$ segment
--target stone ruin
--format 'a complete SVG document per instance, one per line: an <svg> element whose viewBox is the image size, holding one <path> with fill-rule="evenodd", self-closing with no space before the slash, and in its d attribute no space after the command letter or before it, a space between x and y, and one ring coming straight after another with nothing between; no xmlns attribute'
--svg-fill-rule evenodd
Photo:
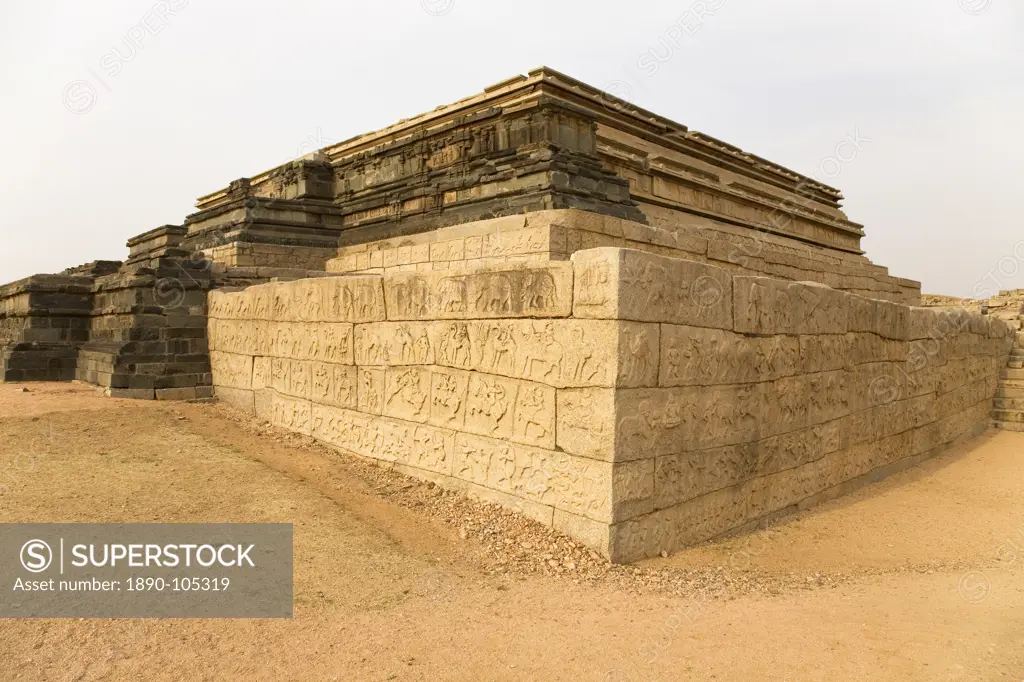
<svg viewBox="0 0 1024 682"><path fill-rule="evenodd" d="M843 215L839 191L544 68L488 87L483 93L342 143L203 197L182 226L165 226L130 239L127 262L96 262L55 275L39 275L0 288L0 353L4 380L84 380L119 398L218 399L268 422L449 488L504 505L571 535L616 561L632 561L763 523L915 464L986 429L1017 330L1004 320L963 310L921 307L920 283L893 276L863 256L863 228Z"/></svg>

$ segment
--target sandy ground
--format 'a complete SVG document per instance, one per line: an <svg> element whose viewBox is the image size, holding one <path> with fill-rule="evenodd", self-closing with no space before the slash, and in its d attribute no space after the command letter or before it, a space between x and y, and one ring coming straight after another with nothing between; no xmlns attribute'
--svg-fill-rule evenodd
<svg viewBox="0 0 1024 682"><path fill-rule="evenodd" d="M753 534L728 539L631 567L610 567L543 528L260 426L218 405L120 401L100 398L87 386L54 384L0 385L0 522L289 522L295 524L295 618L290 620L0 620L0 679L49 680L661 680L1023 680L1024 672L1024 433L995 432L918 468Z"/></svg>

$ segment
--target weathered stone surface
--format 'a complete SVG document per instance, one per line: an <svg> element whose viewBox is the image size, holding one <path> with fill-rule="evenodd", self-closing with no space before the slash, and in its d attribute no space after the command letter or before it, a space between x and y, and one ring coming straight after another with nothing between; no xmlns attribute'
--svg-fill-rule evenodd
<svg viewBox="0 0 1024 682"><path fill-rule="evenodd" d="M792 375L804 371L805 363L819 360L820 354L803 353L803 347L826 337L789 337L785 336L747 337L727 330L671 325L661 325L661 359L659 385L666 386L710 385L741 383L755 383ZM839 353L841 368L843 355Z"/></svg>
<svg viewBox="0 0 1024 682"><path fill-rule="evenodd" d="M624 322L577 320L492 320L487 321L445 322L431 324L430 332L437 364L544 383L556 387L613 386L654 386L657 382L659 326ZM383 349L384 340L377 344Z"/></svg>
<svg viewBox="0 0 1024 682"><path fill-rule="evenodd" d="M354 410L358 408L357 378L358 374L356 367L351 366L313 362L311 366L312 379L310 397L313 403Z"/></svg>
<svg viewBox="0 0 1024 682"><path fill-rule="evenodd" d="M617 414L615 389L586 389L562 390L557 392L557 446L564 451L581 456L610 461L615 458L616 448L616 424L614 416Z"/></svg>
<svg viewBox="0 0 1024 682"><path fill-rule="evenodd" d="M455 433L445 429L321 405L312 405L312 434L315 438L363 456L390 462L396 462L428 471L451 475L452 468Z"/></svg>
<svg viewBox="0 0 1024 682"><path fill-rule="evenodd" d="M359 325L355 328L355 358L357 364L377 366L423 365L434 364L435 352L434 343L431 339L431 323L410 323L382 323Z"/></svg>
<svg viewBox="0 0 1024 682"><path fill-rule="evenodd" d="M572 309L572 266L564 263L549 263L541 266L498 267L463 273L433 273L397 274L385 280L385 294L388 320L420 320L531 317L568 317Z"/></svg>
<svg viewBox="0 0 1024 682"><path fill-rule="evenodd" d="M701 327L732 329L732 279L727 271L717 267L674 258L668 258L629 249L600 248L574 253L572 260L576 270L574 316L582 318L613 319L672 323Z"/></svg>
<svg viewBox="0 0 1024 682"><path fill-rule="evenodd" d="M252 356L221 352L212 352L210 356L213 375L215 385L241 389L251 389L253 385L253 360Z"/></svg>
<svg viewBox="0 0 1024 682"><path fill-rule="evenodd" d="M735 331L742 333L766 334L844 334L847 330L849 295L815 283L802 282L794 283L764 278L740 276L734 279L734 301Z"/></svg>
<svg viewBox="0 0 1024 682"><path fill-rule="evenodd" d="M240 292L211 291L209 297L209 316L214 319L234 319L285 322L343 322L356 323L384 320L384 307L382 281L380 277L366 276L348 276L344 277L326 277L268 284L250 287Z"/></svg>
<svg viewBox="0 0 1024 682"><path fill-rule="evenodd" d="M540 502L572 513L607 522L612 516L611 482L612 464L478 436L459 434L456 438L454 476L490 488Z"/></svg>

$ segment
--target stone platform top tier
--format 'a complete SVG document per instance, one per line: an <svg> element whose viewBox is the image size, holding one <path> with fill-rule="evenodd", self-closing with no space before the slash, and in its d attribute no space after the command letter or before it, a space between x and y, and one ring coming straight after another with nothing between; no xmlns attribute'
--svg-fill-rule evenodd
<svg viewBox="0 0 1024 682"><path fill-rule="evenodd" d="M546 67L490 86L481 93L377 131L347 140L197 199L198 212L185 220L191 240L204 248L236 242L251 246L224 254L238 265L272 265L251 261L252 244L273 244L312 248L357 244L409 235L473 221L542 210L578 209L666 229L694 228L769 235L826 252L861 256L862 226L849 220L840 208L840 191L660 116Z"/></svg>

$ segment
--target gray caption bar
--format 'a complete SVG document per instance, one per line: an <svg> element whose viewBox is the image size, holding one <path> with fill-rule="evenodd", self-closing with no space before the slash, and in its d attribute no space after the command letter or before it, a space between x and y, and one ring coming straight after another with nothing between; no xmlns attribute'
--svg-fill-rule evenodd
<svg viewBox="0 0 1024 682"><path fill-rule="evenodd" d="M293 614L293 527L289 524L0 524L0 618L290 618Z"/></svg>

